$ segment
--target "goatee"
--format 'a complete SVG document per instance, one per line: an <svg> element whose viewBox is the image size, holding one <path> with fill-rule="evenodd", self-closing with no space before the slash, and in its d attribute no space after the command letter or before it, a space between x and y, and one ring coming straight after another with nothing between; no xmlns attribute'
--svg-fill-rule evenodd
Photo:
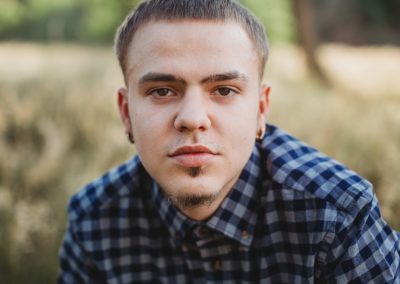
<svg viewBox="0 0 400 284"><path fill-rule="evenodd" d="M189 168L188 171L190 176L194 178L202 174L202 170L201 167L191 167L193 168Z"/></svg>

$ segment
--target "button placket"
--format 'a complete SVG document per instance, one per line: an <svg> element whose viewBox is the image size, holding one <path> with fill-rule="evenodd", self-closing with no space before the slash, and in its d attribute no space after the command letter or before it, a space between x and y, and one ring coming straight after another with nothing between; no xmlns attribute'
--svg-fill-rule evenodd
<svg viewBox="0 0 400 284"><path fill-rule="evenodd" d="M218 259L213 261L212 260L211 267L214 272L221 271L222 269L222 261Z"/></svg>
<svg viewBox="0 0 400 284"><path fill-rule="evenodd" d="M250 235L248 231L242 231L241 233L241 237L246 240L250 237Z"/></svg>
<svg viewBox="0 0 400 284"><path fill-rule="evenodd" d="M200 228L199 226L198 233L199 237L203 238L208 237L209 237L210 233L210 230L205 226L201 226Z"/></svg>

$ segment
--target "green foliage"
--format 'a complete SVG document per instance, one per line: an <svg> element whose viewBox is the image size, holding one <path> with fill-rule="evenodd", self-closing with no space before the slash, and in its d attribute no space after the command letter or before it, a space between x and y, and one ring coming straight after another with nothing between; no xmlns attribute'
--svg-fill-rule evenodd
<svg viewBox="0 0 400 284"><path fill-rule="evenodd" d="M370 23L374 25L381 25L379 26L385 25L400 28L400 19L399 15L400 11L400 0L387 0L383 1L367 0L357 0L356 3L357 8L361 11L362 16L363 16L365 21Z"/></svg>
<svg viewBox="0 0 400 284"><path fill-rule="evenodd" d="M291 0L279 0L281 1L267 0L260 1L258 0L242 0L241 2L257 15L257 16L263 23L267 32L269 39L271 43L282 42L291 42L294 40L295 36L293 13L291 4Z"/></svg>
<svg viewBox="0 0 400 284"><path fill-rule="evenodd" d="M115 1L101 0L2 0L0 11L0 39L16 39L42 41L71 41L105 43L111 43L116 28L129 11L138 4L139 0L121 0ZM294 18L292 6L293 0L241 0L241 2L257 15L265 25L267 32L272 43L281 42L292 42L295 37ZM354 7L349 17L361 15L362 19L371 26L380 26L396 28L400 27L399 13L400 9L400 1L394 0L377 1L373 0L355 0L347 3L337 3L335 7ZM329 9L328 0L316 2L316 7ZM341 20L339 12L331 11L337 22Z"/></svg>
<svg viewBox="0 0 400 284"><path fill-rule="evenodd" d="M71 26L74 24L79 24L79 21L75 22L76 16L78 13L77 6L74 4L77 0L62 0L58 1L50 0L35 0L15 1L5 0L14 5L7 5L3 10L2 8L3 13L11 15L8 19L8 24L7 28L0 29L0 38L7 39L15 39L34 40L45 41L54 39L55 40L66 40L74 38L71 32ZM0 21L5 19L0 12Z"/></svg>
<svg viewBox="0 0 400 284"><path fill-rule="evenodd" d="M100 0L90 0L85 2L84 10L86 11L84 19L82 24L84 33L84 41L107 42L111 42L113 38L116 29L130 10L138 4L139 0L122 0L118 1Z"/></svg>
<svg viewBox="0 0 400 284"><path fill-rule="evenodd" d="M0 10L0 39L15 39L45 41L71 41L111 43L116 29L130 10L138 4L139 0L121 0L117 1L101 0L88 0L84 1L76 0L27 0L23 1L11 0L3 0L2 6ZM273 1L243 0L244 4L257 14L266 27L271 41L290 41L293 37L292 13L290 4L290 0Z"/></svg>
<svg viewBox="0 0 400 284"><path fill-rule="evenodd" d="M21 20L22 13L21 4L18 2L11 0L4 0L4 2L0 5L2 6L0 10L0 33L6 31L11 28L17 25Z"/></svg>
<svg viewBox="0 0 400 284"><path fill-rule="evenodd" d="M93 42L104 42L111 43L116 28L130 10L137 4L138 0L124 0L118 1L96 0L78 1L80 0L30 0L20 1L6 0L0 11L0 39L16 39L46 41L70 41Z"/></svg>

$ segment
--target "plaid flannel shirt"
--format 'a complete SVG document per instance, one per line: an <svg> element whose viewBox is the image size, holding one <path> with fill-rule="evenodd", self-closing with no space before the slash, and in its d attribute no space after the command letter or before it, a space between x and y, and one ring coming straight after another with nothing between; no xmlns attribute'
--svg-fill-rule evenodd
<svg viewBox="0 0 400 284"><path fill-rule="evenodd" d="M239 179L214 215L203 223L188 219L166 199L156 182L148 175L137 157L112 170L77 193L70 201L68 225L60 252L60 264L59 283L298 283L400 283L400 253L399 236L383 220L370 183L335 161L273 126L269 126L267 134L261 143L256 143L252 154Z"/></svg>

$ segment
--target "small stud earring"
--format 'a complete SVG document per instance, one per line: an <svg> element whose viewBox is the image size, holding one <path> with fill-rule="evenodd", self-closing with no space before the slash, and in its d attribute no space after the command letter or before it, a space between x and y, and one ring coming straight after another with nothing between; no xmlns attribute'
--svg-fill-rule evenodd
<svg viewBox="0 0 400 284"><path fill-rule="evenodd" d="M265 126L264 126L260 128L259 128L256 135L256 139L260 141L262 140L265 134L266 128L265 130Z"/></svg>
<svg viewBox="0 0 400 284"><path fill-rule="evenodd" d="M130 143L134 144L135 142L133 136L131 132L127 132L126 134L127 138L128 139Z"/></svg>

